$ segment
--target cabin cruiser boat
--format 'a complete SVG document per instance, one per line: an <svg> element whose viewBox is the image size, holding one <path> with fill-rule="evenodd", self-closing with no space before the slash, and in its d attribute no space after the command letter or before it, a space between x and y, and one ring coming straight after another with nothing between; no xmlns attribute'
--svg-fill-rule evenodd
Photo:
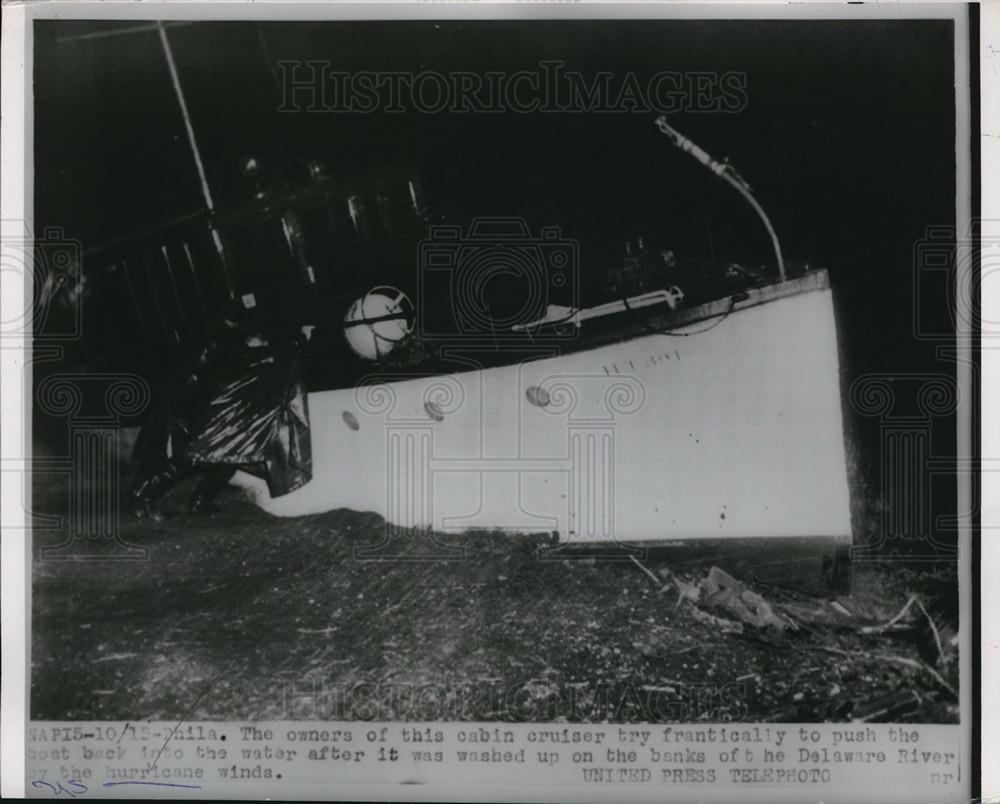
<svg viewBox="0 0 1000 804"><path fill-rule="evenodd" d="M681 288L669 287L591 307L550 306L541 317L440 349L449 359L388 368L380 361L400 342L420 331L420 303L391 287L373 288L345 316L345 331L355 350L373 359L369 373L345 386L311 393L308 402L312 433L313 479L288 495L271 498L263 481L242 472L235 479L263 509L277 516L300 516L344 508L375 512L386 520L388 531L476 532L483 529L543 534L559 543L562 552L599 546L625 552L659 545L708 549L715 556L749 555L756 578L785 577L803 569L828 581L851 543L851 519L842 416L837 332L829 276L821 269L787 277L777 248L780 275L696 304L683 306ZM741 190L743 181L667 126L675 143Z"/></svg>

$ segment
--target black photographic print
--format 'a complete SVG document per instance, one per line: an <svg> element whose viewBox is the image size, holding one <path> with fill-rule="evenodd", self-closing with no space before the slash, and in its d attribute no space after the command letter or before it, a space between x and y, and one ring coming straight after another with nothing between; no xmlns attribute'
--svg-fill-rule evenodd
<svg viewBox="0 0 1000 804"><path fill-rule="evenodd" d="M596 10L528 7L493 17L462 5L365 12L207 6L215 15L139 9L122 17L28 17L30 198L20 240L3 235L32 301L23 321L28 574L27 795L352 796L428 794L559 801L604 793L635 799L797 796L844 802L875 791L883 800L968 799L972 750L972 581L978 412L978 211L970 48L978 48L976 8L923 5L888 13L852 4L825 15L794 8Z"/></svg>

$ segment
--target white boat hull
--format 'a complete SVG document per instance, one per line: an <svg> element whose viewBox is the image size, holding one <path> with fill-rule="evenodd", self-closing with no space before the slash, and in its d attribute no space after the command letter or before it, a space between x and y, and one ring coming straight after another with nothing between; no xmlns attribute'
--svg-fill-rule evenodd
<svg viewBox="0 0 1000 804"><path fill-rule="evenodd" d="M310 394L314 472L311 482L287 496L271 499L264 482L240 472L234 482L250 490L259 506L278 516L296 516L343 508L376 512L394 526L456 532L479 528L558 533L562 542L587 542L798 537L849 539L851 528L839 381L839 364L832 298L824 273L797 280L798 290L769 297L766 288L750 292L750 299L718 314L677 326L670 334L651 334L581 352L509 366Z"/></svg>

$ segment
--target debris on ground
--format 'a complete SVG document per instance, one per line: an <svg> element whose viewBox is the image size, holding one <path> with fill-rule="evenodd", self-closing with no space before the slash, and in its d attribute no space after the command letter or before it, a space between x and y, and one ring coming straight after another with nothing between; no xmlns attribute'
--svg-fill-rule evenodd
<svg viewBox="0 0 1000 804"><path fill-rule="evenodd" d="M40 550L60 543L62 534L35 533L32 595L32 716L50 720L200 719L205 720L425 720L583 722L959 722L955 563L874 563L857 567L851 596L813 597L702 567L637 566L618 558L570 558L540 550L540 536L487 531L448 535L391 529L376 515L340 510L299 518L273 518L234 495L223 495L219 516L195 517L185 513L186 489L180 488L164 522L121 520L121 541L148 549L149 561L48 560ZM39 510L59 515L69 503L60 488L38 487Z"/></svg>
<svg viewBox="0 0 1000 804"><path fill-rule="evenodd" d="M735 625L745 625L755 628L771 628L781 631L798 628L792 619L778 615L764 597L718 567L712 566L705 577L697 584L690 583L664 568L660 569L660 576L670 581L678 591L678 605L685 600L694 605L690 612L697 619L729 628ZM631 561L656 583L662 585L661 579L632 556Z"/></svg>
<svg viewBox="0 0 1000 804"><path fill-rule="evenodd" d="M753 591L724 571L713 566L701 584L701 606L728 616L754 628L772 628L782 631L796 626L790 620L778 616L767 601L759 594Z"/></svg>
<svg viewBox="0 0 1000 804"><path fill-rule="evenodd" d="M698 622L717 628L720 635L758 636L768 632L787 632L796 636L799 650L831 654L863 665L886 664L911 670L937 688L935 695L950 698L949 708L958 704L957 661L958 631L947 605L927 606L918 594L912 594L894 616L878 623L856 611L865 608L862 600L853 609L840 600L815 598L788 590L771 589L775 598L770 600L715 565L698 581L683 577L662 566L655 574L632 556L632 562L665 591L670 583L678 593L675 609L686 603L685 612ZM862 722L902 720L924 709L926 702L916 688L901 688L866 699L848 695L843 684L833 683L826 691L831 704L825 707L828 717ZM802 691L792 694L793 710L776 715L777 720L805 720L802 703L808 696ZM917 651L916 657L889 651L889 640L901 640ZM838 647L836 642L863 640L868 644Z"/></svg>

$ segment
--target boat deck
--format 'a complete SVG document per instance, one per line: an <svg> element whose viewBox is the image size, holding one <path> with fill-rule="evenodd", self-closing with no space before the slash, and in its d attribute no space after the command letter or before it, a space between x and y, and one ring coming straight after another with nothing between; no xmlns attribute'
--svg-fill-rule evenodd
<svg viewBox="0 0 1000 804"><path fill-rule="evenodd" d="M671 311L662 305L622 312L587 321L579 328L572 325L560 328L549 325L529 333L474 333L448 338L421 337L419 319L416 334L429 347L424 355L411 361L392 359L380 364L374 364L347 354L338 335L333 343L319 343L310 347L308 385L311 392L327 391L367 384L379 384L400 379L437 376L511 365L581 352L659 332L668 334L675 329L683 337L687 328L703 322L710 326L712 321L780 299L830 288L827 271L820 269L786 281L741 289L707 302Z"/></svg>

